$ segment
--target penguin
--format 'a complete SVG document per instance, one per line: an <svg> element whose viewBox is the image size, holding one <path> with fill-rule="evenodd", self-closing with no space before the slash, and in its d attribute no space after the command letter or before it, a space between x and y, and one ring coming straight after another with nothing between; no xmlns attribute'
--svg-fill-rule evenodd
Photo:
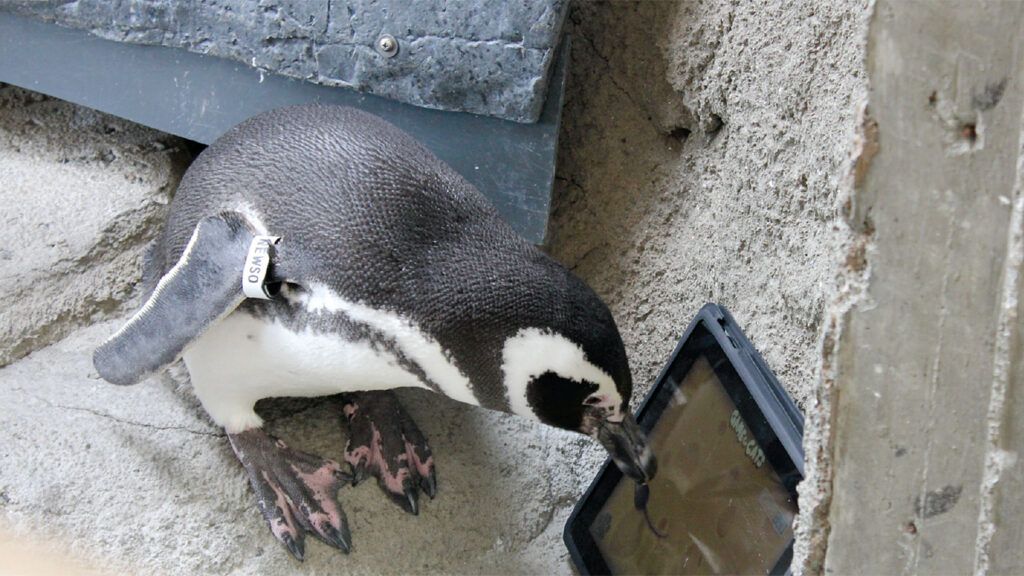
<svg viewBox="0 0 1024 576"><path fill-rule="evenodd" d="M146 303L93 354L98 375L114 384L131 385L183 358L196 395L211 418L225 430L231 446L248 475L259 508L274 537L301 561L307 534L348 553L352 538L337 496L341 487L374 476L382 489L408 512L417 513L419 493L436 496L434 459L426 439L390 391L404 387L426 389L464 403L514 414L591 436L604 446L623 473L642 484L654 476L657 463L628 408L633 382L624 345L610 310L582 280L517 234L479 191L405 132L375 116L346 106L305 105L264 112L230 129L198 156L182 178L163 230L146 259L143 276ZM339 397L349 436L343 464L295 449L265 432L253 405L265 397Z"/></svg>

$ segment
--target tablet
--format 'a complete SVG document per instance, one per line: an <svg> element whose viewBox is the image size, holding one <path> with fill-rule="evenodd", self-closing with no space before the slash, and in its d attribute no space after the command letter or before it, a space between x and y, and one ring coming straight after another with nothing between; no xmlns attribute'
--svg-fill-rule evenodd
<svg viewBox="0 0 1024 576"><path fill-rule="evenodd" d="M647 436L660 467L648 487L646 513L634 501L636 484L607 461L573 512L563 534L574 564L580 574L786 574L792 557L793 521L798 511L796 487L803 477L802 415L725 308L708 303L692 321L636 416Z"/></svg>

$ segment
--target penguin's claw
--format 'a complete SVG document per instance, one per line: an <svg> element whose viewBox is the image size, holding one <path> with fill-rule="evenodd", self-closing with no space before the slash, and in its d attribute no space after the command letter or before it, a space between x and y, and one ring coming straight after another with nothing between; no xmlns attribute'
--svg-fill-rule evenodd
<svg viewBox="0 0 1024 576"><path fill-rule="evenodd" d="M304 542L301 535L298 540L294 539L289 533L282 536L281 541L289 551L298 561L302 562L304 559Z"/></svg>
<svg viewBox="0 0 1024 576"><path fill-rule="evenodd" d="M426 476L421 477L420 484L421 489L427 494L430 499L434 499L437 491L436 475L432 466Z"/></svg>
<svg viewBox="0 0 1024 576"><path fill-rule="evenodd" d="M344 401L344 411L349 430L345 458L352 468L353 486L371 475L376 477L379 485L391 499L408 513L419 515L419 494L421 490L432 499L437 495L436 475L431 451L422 433L398 403L397 398L389 392L347 394Z"/></svg>
<svg viewBox="0 0 1024 576"><path fill-rule="evenodd" d="M404 501L401 497L397 497L396 500L405 511L417 517L419 511L418 498L418 490L414 487L409 487L404 493L405 498Z"/></svg>
<svg viewBox="0 0 1024 576"><path fill-rule="evenodd" d="M272 533L298 561L304 560L304 534L309 533L326 544L348 554L351 548L351 537L344 512L337 501L337 494L341 486L350 482L348 474L344 473L336 462L293 449L259 429L252 429L236 434L228 434L232 447L248 474L251 486L256 494L258 506Z"/></svg>
<svg viewBox="0 0 1024 576"><path fill-rule="evenodd" d="M352 479L351 483L353 488L362 482L370 475L367 467L365 463L361 462L357 464L350 464Z"/></svg>
<svg viewBox="0 0 1024 576"><path fill-rule="evenodd" d="M331 546L337 548L347 555L351 549L351 536L349 531L347 525L343 525L340 531L330 524L323 525L323 533L318 535L322 541Z"/></svg>

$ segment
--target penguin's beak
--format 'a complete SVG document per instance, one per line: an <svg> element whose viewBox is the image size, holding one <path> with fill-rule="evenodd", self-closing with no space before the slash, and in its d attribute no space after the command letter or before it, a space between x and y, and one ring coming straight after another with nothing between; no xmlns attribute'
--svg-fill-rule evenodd
<svg viewBox="0 0 1024 576"><path fill-rule="evenodd" d="M632 478L638 483L643 484L654 478L657 470L657 462L648 444L646 437L640 429L632 415L627 413L625 417L619 422L613 422L606 420L601 420L597 425L595 437L606 449L615 463L624 474Z"/></svg>

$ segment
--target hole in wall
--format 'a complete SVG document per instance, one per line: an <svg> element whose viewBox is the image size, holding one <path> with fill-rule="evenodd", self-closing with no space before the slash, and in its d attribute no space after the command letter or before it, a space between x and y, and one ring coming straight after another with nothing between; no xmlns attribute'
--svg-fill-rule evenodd
<svg viewBox="0 0 1024 576"><path fill-rule="evenodd" d="M960 131L961 138L967 141L972 145L977 141L978 137L977 128L976 124L972 123L966 123L961 126Z"/></svg>
<svg viewBox="0 0 1024 576"><path fill-rule="evenodd" d="M982 121L982 117L979 113L974 120L954 120L952 124L948 126L947 141L947 149L950 154L955 155L973 153L982 150L985 146L985 126Z"/></svg>
<svg viewBox="0 0 1024 576"><path fill-rule="evenodd" d="M985 117L982 113L998 104L1005 88L1005 81L988 85L973 97L973 111L966 113L947 95L934 89L930 92L927 101L934 119L939 122L945 132L943 138L948 155L959 155L981 151L985 146Z"/></svg>
<svg viewBox="0 0 1024 576"><path fill-rule="evenodd" d="M680 126L670 130L668 135L673 138L681 142L685 142L689 137L691 133L691 130L685 127Z"/></svg>

